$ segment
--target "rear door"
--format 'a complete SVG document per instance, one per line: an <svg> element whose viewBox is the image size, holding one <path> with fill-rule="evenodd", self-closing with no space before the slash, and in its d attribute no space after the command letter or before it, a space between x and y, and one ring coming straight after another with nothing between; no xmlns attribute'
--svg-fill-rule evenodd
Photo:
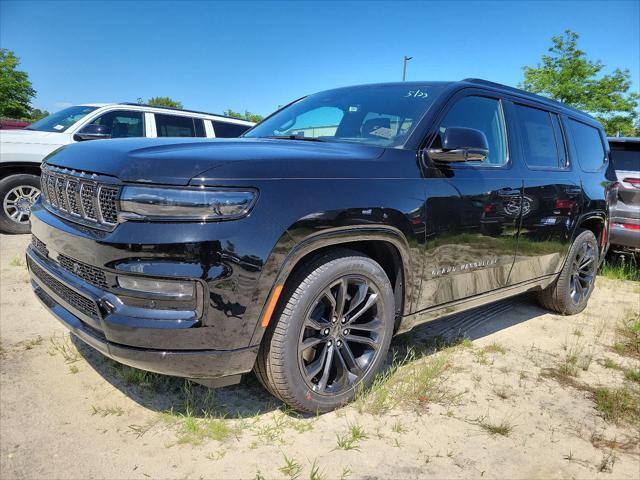
<svg viewBox="0 0 640 480"><path fill-rule="evenodd" d="M462 127L480 130L487 136L490 153L484 162L474 162L439 164L430 160L426 169L425 190L427 198L424 211L427 234L423 278L419 308L423 309L463 299L498 289L507 285L516 249L522 197L522 179L519 167L513 160L511 153L514 148L514 140L505 112L505 104L500 95L466 88L449 102L430 136L430 148L438 148L440 137L448 127Z"/></svg>
<svg viewBox="0 0 640 480"><path fill-rule="evenodd" d="M562 267L573 237L575 227L581 213L581 188L577 166L570 162L567 127L558 113L519 100L513 103L514 122L525 169L520 234L514 266L508 284L515 284L559 272Z"/></svg>

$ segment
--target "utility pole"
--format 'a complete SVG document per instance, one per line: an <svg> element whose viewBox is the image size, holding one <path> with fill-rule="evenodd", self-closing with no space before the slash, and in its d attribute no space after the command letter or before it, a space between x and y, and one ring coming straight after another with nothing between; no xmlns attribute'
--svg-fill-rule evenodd
<svg viewBox="0 0 640 480"><path fill-rule="evenodd" d="M403 68L402 81L405 81L406 79L406 70L407 62L413 58L413 57L404 56L403 64Z"/></svg>

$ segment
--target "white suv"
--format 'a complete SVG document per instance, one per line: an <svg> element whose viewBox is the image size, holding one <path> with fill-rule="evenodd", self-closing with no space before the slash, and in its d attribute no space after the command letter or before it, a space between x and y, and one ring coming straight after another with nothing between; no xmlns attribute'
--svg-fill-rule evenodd
<svg viewBox="0 0 640 480"><path fill-rule="evenodd" d="M40 192L40 164L46 156L61 146L83 140L132 137L187 137L226 138L239 136L255 124L244 120L199 112L129 103L114 104L89 104L69 107L36 122L21 130L0 130L0 230L4 233L28 233L30 208Z"/></svg>

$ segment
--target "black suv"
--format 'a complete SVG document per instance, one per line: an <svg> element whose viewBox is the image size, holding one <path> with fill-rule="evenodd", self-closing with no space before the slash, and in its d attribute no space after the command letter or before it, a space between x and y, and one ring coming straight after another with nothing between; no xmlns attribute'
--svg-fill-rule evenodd
<svg viewBox="0 0 640 480"><path fill-rule="evenodd" d="M35 294L77 337L117 361L146 370L190 378L212 387L233 383L252 369L269 391L295 408L314 412L330 410L352 399L355 389L369 384L384 363L392 335L441 316L528 291L537 291L543 305L565 315L583 310L594 287L596 271L608 243L608 202L616 180L608 165L608 145L601 125L588 115L523 91L480 80L381 84L342 88L307 96L278 111L238 139L123 139L71 145L49 156L42 167L42 195L31 215L33 240L26 255Z"/></svg>

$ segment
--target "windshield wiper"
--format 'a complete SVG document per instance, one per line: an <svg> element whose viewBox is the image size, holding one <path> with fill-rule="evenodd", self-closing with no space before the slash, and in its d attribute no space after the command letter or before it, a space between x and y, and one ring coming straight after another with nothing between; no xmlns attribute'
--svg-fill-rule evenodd
<svg viewBox="0 0 640 480"><path fill-rule="evenodd" d="M277 139L292 140L297 140L317 142L325 142L327 141L320 138L314 137L306 137L294 135L274 135L272 136L268 136L263 138Z"/></svg>

